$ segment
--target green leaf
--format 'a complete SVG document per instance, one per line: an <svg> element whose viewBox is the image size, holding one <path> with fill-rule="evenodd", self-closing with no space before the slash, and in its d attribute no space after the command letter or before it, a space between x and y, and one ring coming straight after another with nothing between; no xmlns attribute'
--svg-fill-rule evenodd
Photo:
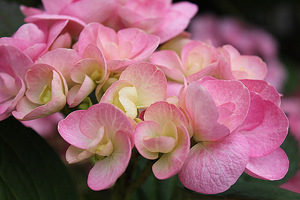
<svg viewBox="0 0 300 200"><path fill-rule="evenodd" d="M0 1L0 37L8 37L12 36L13 33L16 32L21 25L24 24L24 17L19 8L19 5L16 3L9 3L4 1Z"/></svg>
<svg viewBox="0 0 300 200"><path fill-rule="evenodd" d="M78 196L71 178L66 168L54 150L48 145L46 141L37 134L31 129L25 127L18 121L12 117L0 122L0 199L23 200L77 200Z"/></svg>

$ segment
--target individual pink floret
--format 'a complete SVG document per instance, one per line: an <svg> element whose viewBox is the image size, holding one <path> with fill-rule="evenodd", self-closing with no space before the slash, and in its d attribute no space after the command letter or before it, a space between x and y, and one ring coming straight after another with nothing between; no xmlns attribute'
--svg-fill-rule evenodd
<svg viewBox="0 0 300 200"><path fill-rule="evenodd" d="M138 113L138 109L142 109L148 107L153 103L164 100L166 94L167 84L166 78L164 74L156 65L146 62L138 62L127 67L122 73L119 80L110 86L102 97L100 102L111 103L125 112L127 116L133 119L137 117Z"/></svg>
<svg viewBox="0 0 300 200"><path fill-rule="evenodd" d="M107 71L107 67L106 62L102 53L98 47L94 44L89 44L85 49L82 56L84 58L77 62L71 70L71 78L76 84L70 88L67 98L67 102L71 108L79 104L88 96L92 93L92 92L96 87L96 91L99 91L102 86L107 79L109 74Z"/></svg>
<svg viewBox="0 0 300 200"><path fill-rule="evenodd" d="M151 62L156 64L163 70L167 77L177 82L183 83L185 78L189 82L197 80L205 76L212 76L221 79L234 79L231 71L230 64L225 57L221 55L219 51L213 46L203 42L197 41L191 41L184 45L179 56L175 51L169 50L165 50L154 52L150 59Z"/></svg>
<svg viewBox="0 0 300 200"><path fill-rule="evenodd" d="M71 49L57 49L47 53L40 58L30 69L26 74L25 78L27 86L26 96L21 99L16 108L13 114L17 119L24 120L30 120L35 119L53 114L60 111L64 107L66 103L66 98L68 91L68 85L72 85L72 81L70 77L70 71L74 65L80 58L76 51Z"/></svg>
<svg viewBox="0 0 300 200"><path fill-rule="evenodd" d="M15 47L10 45L0 45L0 61L1 59L0 66L0 121L5 119L10 116L12 112L15 108L17 104L24 95L26 90L25 79L25 75L33 63L31 59L21 51Z"/></svg>
<svg viewBox="0 0 300 200"><path fill-rule="evenodd" d="M153 104L145 111L144 116L145 121L141 122L136 126L134 136L136 148L142 156L148 159L158 159L155 163L152 168L154 175L159 179L166 179L172 177L180 171L185 160L188 155L190 147L190 137L187 129L186 128L188 123L186 118L179 108L166 102L161 101ZM162 156L158 157L161 152Z"/></svg>
<svg viewBox="0 0 300 200"><path fill-rule="evenodd" d="M216 80L212 78L206 78L197 82L193 82L188 85L185 94L185 104L186 110L189 115L194 126L194 133L192 137L196 144L191 149L189 155L184 164L182 169L179 173L179 177L184 186L197 192L209 194L219 193L224 191L234 184L245 169L249 159L249 145L245 137L238 133L233 133L238 126L243 122L246 117L249 108L250 100L249 91L240 81L232 80Z"/></svg>
<svg viewBox="0 0 300 200"><path fill-rule="evenodd" d="M77 49L80 54L84 52L86 47L90 44L95 44L100 49L104 56L107 62L108 71L119 72L121 71L130 64L134 62L145 60L152 54L159 44L159 38L156 36L147 34L142 30L135 28L131 28L123 29L117 32L110 28L98 23L89 23L83 30L80 35L77 45Z"/></svg>
<svg viewBox="0 0 300 200"><path fill-rule="evenodd" d="M144 30L148 33L156 35L160 38L160 43L163 43L172 38L176 36L182 32L186 29L190 20L196 13L198 9L196 5L189 2L180 2L172 4L172 0L154 0L150 1L132 0L128 0L121 6L119 10L119 14L121 18L124 22L126 27L135 27Z"/></svg>
<svg viewBox="0 0 300 200"><path fill-rule="evenodd" d="M51 49L63 47L71 47L71 37L67 34L61 35L62 31L66 26L68 22L66 21L58 21L49 25L45 23L38 23L36 24L30 23L22 25L12 37L4 37L0 38L0 45L5 44L9 44L16 47L20 49L34 61Z"/></svg>
<svg viewBox="0 0 300 200"><path fill-rule="evenodd" d="M267 68L266 64L262 60L262 59L256 56L252 56L242 55L239 53L237 49L230 45L224 45L220 50L224 53L226 57L230 56L227 59L229 60L233 76L237 79L253 79L262 80L266 77L267 73Z"/></svg>
<svg viewBox="0 0 300 200"><path fill-rule="evenodd" d="M124 113L110 104L100 103L91 107L85 111L81 110L72 112L63 120L59 123L58 128L60 135L71 145L66 152L66 158L69 163L75 163L91 157L94 157L97 161L96 163L90 171L88 177L88 186L94 190L102 190L111 187L124 172L128 165L131 155L131 151L133 147L133 128Z"/></svg>

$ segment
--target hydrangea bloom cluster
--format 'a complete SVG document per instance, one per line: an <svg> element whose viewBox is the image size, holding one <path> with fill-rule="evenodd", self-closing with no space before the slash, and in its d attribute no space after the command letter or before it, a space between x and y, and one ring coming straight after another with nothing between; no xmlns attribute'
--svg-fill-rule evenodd
<svg viewBox="0 0 300 200"><path fill-rule="evenodd" d="M267 74L267 66L259 57L243 55L231 45L216 47L208 42L173 38L182 33L197 10L196 5L187 2L173 3L169 0L156 0L152 1L132 0L97 1L93 0L64 1L43 0L44 10L22 7L28 23L22 26L13 36L0 39L0 85L0 120L4 119L11 115L22 121L31 121L55 115L65 108L77 108L65 118L53 117L54 121L59 119L58 130L63 139L71 144L66 153L66 160L71 164L91 158L97 161L88 174L88 186L95 191L110 188L125 171L130 161L133 147L145 158L156 162L152 166L153 173L157 179L167 179L177 174L184 187L197 192L208 194L220 193L230 188L244 172L252 176L267 180L277 180L283 178L288 170L289 162L285 153L280 147L287 134L288 121L280 106L280 96L274 87L263 80Z"/></svg>

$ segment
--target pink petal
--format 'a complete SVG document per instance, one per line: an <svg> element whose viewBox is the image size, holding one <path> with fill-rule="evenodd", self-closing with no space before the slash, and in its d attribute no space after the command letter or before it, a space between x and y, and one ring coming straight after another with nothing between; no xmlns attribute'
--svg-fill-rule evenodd
<svg viewBox="0 0 300 200"><path fill-rule="evenodd" d="M93 156L94 154L90 152L87 150L81 149L71 145L71 147L70 145L66 152L66 159L69 164L71 164L79 162L84 160Z"/></svg>
<svg viewBox="0 0 300 200"><path fill-rule="evenodd" d="M280 186L282 188L295 192L300 194L300 170L298 170L297 174L291 179L287 182Z"/></svg>
<svg viewBox="0 0 300 200"><path fill-rule="evenodd" d="M144 144L144 138L150 137L154 137L159 133L162 131L162 127L156 122L152 121L143 121L136 126L134 134L134 142L137 149L142 156L148 159L154 159L158 158L158 153L160 152L153 152L146 148Z"/></svg>
<svg viewBox="0 0 300 200"><path fill-rule="evenodd" d="M13 77L19 76L20 78L24 80L25 79L25 75L26 73L32 65L33 64L32 60L21 51L15 47L8 45L1 45L0 48L0 58L1 62L0 67L1 65L0 71L11 75Z"/></svg>
<svg viewBox="0 0 300 200"><path fill-rule="evenodd" d="M179 82L183 82L184 74L185 73L180 59L176 53L176 52L169 50L161 50L163 51L158 51L153 53L149 61L157 65L166 75L167 76L172 79Z"/></svg>
<svg viewBox="0 0 300 200"><path fill-rule="evenodd" d="M284 151L280 148L277 149L271 153L265 156L259 157L254 158L252 157L249 158L249 163L247 164L245 172L250 175L254 177L266 180L278 180L283 178L286 174L289 168L289 160L287 156Z"/></svg>
<svg viewBox="0 0 300 200"><path fill-rule="evenodd" d="M216 142L201 142L192 147L188 157L184 163L182 169L179 173L179 177L183 185L189 189L200 193L209 194L213 194L220 193L227 190L230 186L234 184L243 172L248 162L248 142L241 134L232 134L224 139Z"/></svg>
<svg viewBox="0 0 300 200"><path fill-rule="evenodd" d="M115 136L113 140L113 153L109 156L97 162L94 167L90 171L88 177L88 186L93 190L101 190L106 189L112 186L116 181L125 171L128 165L131 155L131 144L130 139L127 134L121 131L118 131Z"/></svg>
<svg viewBox="0 0 300 200"><path fill-rule="evenodd" d="M161 158L154 164L152 168L154 174L156 178L161 179L166 179L171 177L178 173L181 169L189 153L190 145L190 139L189 134L185 127L181 126L182 127L177 127L178 141L177 145L171 153L163 154Z"/></svg>
<svg viewBox="0 0 300 200"><path fill-rule="evenodd" d="M219 115L218 122L223 124L227 126L231 132L237 128L244 120L248 112L250 104L250 95L248 90L241 82L233 80L213 80L211 81L207 81L202 84L205 89L209 92L217 106L219 110ZM228 112L224 114L222 111ZM227 109L220 109L225 108Z"/></svg>
<svg viewBox="0 0 300 200"><path fill-rule="evenodd" d="M72 82L70 75L71 70L74 66L76 62L78 62L81 58L75 50L71 49L70 49L61 48L50 51L42 56L36 63L40 63L47 64L51 66L62 73L62 74L66 80L69 86Z"/></svg>
<svg viewBox="0 0 300 200"><path fill-rule="evenodd" d="M182 125L186 127L188 123L186 118L179 108L178 109L175 105L162 101L158 101L160 102L152 103L150 107L146 109L144 116L144 120L147 121L154 121L158 123L163 127L163 125L169 121L173 122L176 125L174 126L178 126Z"/></svg>
<svg viewBox="0 0 300 200"><path fill-rule="evenodd" d="M272 152L277 149L281 145L285 138L288 132L288 120L283 111L277 106L273 103L269 101L264 101L264 116L263 120L259 125L252 129L238 130L238 132L243 134L249 142L250 146L250 157L259 157L264 156ZM252 117L256 117L253 114Z"/></svg>
<svg viewBox="0 0 300 200"><path fill-rule="evenodd" d="M280 101L280 96L279 94L274 87L265 81L261 80L253 80L246 79L241 81L249 90L249 91L257 93L265 100L267 100L273 102L275 105L280 106L281 100Z"/></svg>
<svg viewBox="0 0 300 200"><path fill-rule="evenodd" d="M97 137L99 128L102 126L104 126L107 133L113 137L115 133L119 131L123 131L124 133L128 134L129 138L133 140L133 138L131 138L133 133L133 129L129 121L124 113L119 109L114 106L114 105L106 103L99 103L89 108L86 112L82 117L80 123L80 129L85 136L90 139L93 139Z"/></svg>
<svg viewBox="0 0 300 200"><path fill-rule="evenodd" d="M141 108L146 107L153 103L157 101L163 100L165 96L167 87L167 82L164 73L153 64L145 62L138 62L140 63L133 64L127 67L125 71L120 75L120 80L127 80L133 83L138 93L137 108Z"/></svg>
<svg viewBox="0 0 300 200"><path fill-rule="evenodd" d="M78 111L71 112L65 119L60 121L58 125L58 129L59 133L65 141L74 146L81 149L87 149L88 146L91 141L92 140L88 139L84 134L83 135L79 127L79 125L82 115L87 111L81 110L76 110Z"/></svg>
<svg viewBox="0 0 300 200"><path fill-rule="evenodd" d="M200 141L212 141L217 140L229 134L230 130L224 125L218 122L219 114L215 103L212 97L209 93L200 83L196 82L191 82L187 88L185 102L186 100L186 109L191 117L194 124L195 131L193 136L197 142Z"/></svg>

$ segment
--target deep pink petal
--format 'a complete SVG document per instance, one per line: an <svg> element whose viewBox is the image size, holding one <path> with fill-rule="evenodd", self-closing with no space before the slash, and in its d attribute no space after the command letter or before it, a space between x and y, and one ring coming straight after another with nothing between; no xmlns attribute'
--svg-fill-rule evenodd
<svg viewBox="0 0 300 200"><path fill-rule="evenodd" d="M254 158L252 157L249 158L249 163L247 164L245 172L250 175L257 178L268 180L278 180L283 178L286 174L289 168L289 160L287 156L284 151L280 148L277 149L271 153L265 156L259 157Z"/></svg>
<svg viewBox="0 0 300 200"><path fill-rule="evenodd" d="M237 128L244 120L248 112L250 104L250 95L248 90L241 82L233 80L214 80L210 81L207 81L202 84L205 89L209 92L217 106L219 110L219 115L218 122L223 124L227 126L231 132Z"/></svg>
<svg viewBox="0 0 300 200"><path fill-rule="evenodd" d="M241 134L233 134L220 141L214 142L204 142L196 144L190 151L189 155L184 164L181 171L179 173L179 177L183 185L189 189L200 193L211 194L220 193L227 190L232 185L233 185L244 171L249 159L247 154L249 153L247 140Z"/></svg>
<svg viewBox="0 0 300 200"><path fill-rule="evenodd" d="M277 106L273 103L269 101L264 101L264 117L260 124L254 128L242 130L238 130L238 132L243 134L249 142L250 146L250 157L259 157L264 156L272 152L277 149L281 145L285 138L288 132L288 120L286 116L282 110ZM252 117L256 117L253 114Z"/></svg>
<svg viewBox="0 0 300 200"><path fill-rule="evenodd" d="M257 93L265 100L267 100L273 102L275 105L280 106L281 101L280 99L280 95L273 86L266 82L267 81L259 80L255 80L246 79L241 81L249 90L249 91Z"/></svg>
<svg viewBox="0 0 300 200"><path fill-rule="evenodd" d="M185 99L186 103L186 109L191 117L194 124L195 131L193 136L197 142L200 141L212 141L217 140L229 134L230 130L224 125L218 122L219 114L215 103L212 97L209 93L200 83L196 82L191 82L188 86Z"/></svg>

